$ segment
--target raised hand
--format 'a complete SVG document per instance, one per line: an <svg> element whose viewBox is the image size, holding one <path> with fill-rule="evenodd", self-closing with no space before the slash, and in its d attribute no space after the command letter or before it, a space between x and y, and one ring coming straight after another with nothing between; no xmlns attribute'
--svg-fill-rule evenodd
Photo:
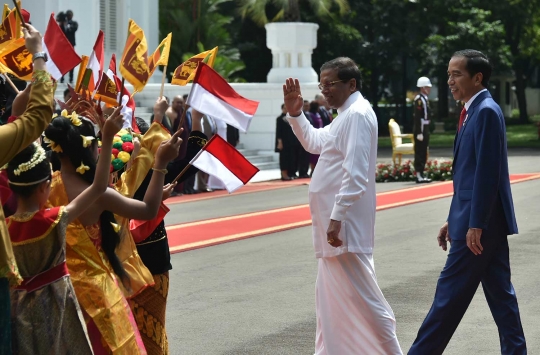
<svg viewBox="0 0 540 355"><path fill-rule="evenodd" d="M30 24L25 24L22 28L25 40L25 45L27 49L32 55L42 51L42 37L39 31Z"/></svg>
<svg viewBox="0 0 540 355"><path fill-rule="evenodd" d="M302 112L303 104L303 100L300 87L299 80L297 79L288 78L283 86L284 99L284 103L286 108L289 115L295 117L299 116Z"/></svg>
<svg viewBox="0 0 540 355"><path fill-rule="evenodd" d="M119 112L121 112L122 106L120 106L115 108L111 115L107 118L105 122L102 130L102 134L103 138L112 139L116 133L117 133L122 129L123 123L123 115Z"/></svg>
<svg viewBox="0 0 540 355"><path fill-rule="evenodd" d="M161 169L166 167L167 163L171 161L177 157L179 152L179 148L183 141L180 137L180 135L183 131L183 128L181 128L168 140L161 143L160 147L158 149L156 156L156 160L154 166Z"/></svg>
<svg viewBox="0 0 540 355"><path fill-rule="evenodd" d="M154 117L154 121L161 123L166 111L169 106L165 97L158 97L154 105L153 109Z"/></svg>
<svg viewBox="0 0 540 355"><path fill-rule="evenodd" d="M165 185L163 188L162 201L164 201L168 199L171 195L174 188L176 187L177 183L178 182L176 182Z"/></svg>

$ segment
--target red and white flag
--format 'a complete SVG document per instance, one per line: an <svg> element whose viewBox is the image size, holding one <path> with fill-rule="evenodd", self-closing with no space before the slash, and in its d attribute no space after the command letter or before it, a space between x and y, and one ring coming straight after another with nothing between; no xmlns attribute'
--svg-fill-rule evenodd
<svg viewBox="0 0 540 355"><path fill-rule="evenodd" d="M209 66L202 62L200 62L193 82L193 86L189 95L187 104L202 113L219 119L237 128L245 133L249 127L251 121L258 108L259 102L247 99L241 96L215 71Z"/></svg>
<svg viewBox="0 0 540 355"><path fill-rule="evenodd" d="M81 63L81 58L77 54L61 29L55 19L54 14L51 14L46 31L42 40L43 51L47 53L49 59L46 63L47 70L55 80L59 80L64 75Z"/></svg>
<svg viewBox="0 0 540 355"><path fill-rule="evenodd" d="M230 194L247 183L260 170L253 165L239 152L231 145L218 135L214 135L195 157L191 160L190 164L205 172L216 177L222 181Z"/></svg>
<svg viewBox="0 0 540 355"><path fill-rule="evenodd" d="M121 110L121 114L123 115L123 128L130 128L137 133L141 133L140 132L136 124L136 120L134 115L135 111L135 102L131 95L124 85L121 102L123 106ZM115 83L118 93L116 99L117 103L120 99L121 81L117 74L116 57L113 52L110 62L109 67L105 73L106 76Z"/></svg>
<svg viewBox="0 0 540 355"><path fill-rule="evenodd" d="M82 82L82 86L88 89L92 93L96 90L101 79L104 66L104 34L102 30L100 30L87 64Z"/></svg>

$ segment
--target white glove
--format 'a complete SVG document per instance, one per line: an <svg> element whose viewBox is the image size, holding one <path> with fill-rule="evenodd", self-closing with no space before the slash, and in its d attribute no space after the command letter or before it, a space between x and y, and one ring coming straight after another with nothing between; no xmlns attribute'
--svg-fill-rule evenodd
<svg viewBox="0 0 540 355"><path fill-rule="evenodd" d="M423 141L423 134L418 134L417 137L418 142L419 141Z"/></svg>

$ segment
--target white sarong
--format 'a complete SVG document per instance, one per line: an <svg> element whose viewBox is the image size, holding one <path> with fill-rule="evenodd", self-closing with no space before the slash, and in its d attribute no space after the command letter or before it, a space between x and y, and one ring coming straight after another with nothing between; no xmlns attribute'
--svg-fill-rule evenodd
<svg viewBox="0 0 540 355"><path fill-rule="evenodd" d="M396 322L392 309L384 297L377 283L372 254L345 253L338 256L318 259L318 274L316 284L317 325L315 351L315 355L349 355L402 354L396 334Z"/></svg>

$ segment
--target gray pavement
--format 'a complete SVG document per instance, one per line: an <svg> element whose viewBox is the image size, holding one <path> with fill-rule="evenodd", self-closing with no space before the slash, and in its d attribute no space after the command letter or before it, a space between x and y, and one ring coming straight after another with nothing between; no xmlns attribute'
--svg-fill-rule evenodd
<svg viewBox="0 0 540 355"><path fill-rule="evenodd" d="M191 251L173 255L167 315L167 327L171 354L313 354L315 326L315 300L314 293L317 262L313 255L310 226ZM438 248L435 237L448 212L450 197L383 211L377 213L375 262L379 284L397 316L398 337L404 352L408 350L422 321L431 305L438 276L445 262L446 253ZM539 237L540 193L540 179L512 185L520 235L509 237L513 277L530 354L540 354L540 302L536 299L540 289L540 241ZM300 186L263 193L255 193L175 205L170 214L174 221L198 220L253 211L307 203L307 186ZM497 330L480 288L444 354L500 354ZM540 172L540 154L524 152L511 156L510 165L511 173ZM378 191L414 185L410 183L377 184Z"/></svg>

